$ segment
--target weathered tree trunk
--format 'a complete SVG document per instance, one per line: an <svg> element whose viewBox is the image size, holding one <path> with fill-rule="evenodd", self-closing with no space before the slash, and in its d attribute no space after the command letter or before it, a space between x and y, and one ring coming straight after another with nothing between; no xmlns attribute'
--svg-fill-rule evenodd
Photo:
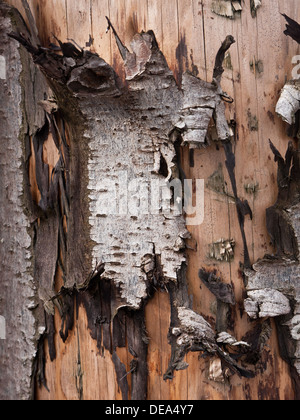
<svg viewBox="0 0 300 420"><path fill-rule="evenodd" d="M39 337L34 312L38 303L36 295L37 283L34 274L34 223L32 219L29 186L29 174L28 159L30 151L29 139L36 131L44 120L44 113L37 105L38 101L43 98L43 92L47 93L47 87L39 70L35 68L27 53L19 49L15 42L7 37L7 33L17 28L22 31L26 31L20 15L7 5L1 3L0 14L0 33L1 76L0 80L1 88L0 108L1 122L1 143L3 147L1 152L0 197L0 223L1 286L2 290L1 294L0 313L4 320L2 327L2 334L5 339L1 339L0 352L1 357L0 370L0 387L1 398L16 399L27 399L31 397L34 387L33 372L37 349L37 342Z"/></svg>
<svg viewBox="0 0 300 420"><path fill-rule="evenodd" d="M0 245L2 296L0 300L0 399L298 399L300 394L299 367L299 162L299 83L290 81L282 91L297 44L298 25L286 17L289 25L285 37L283 12L297 19L298 5L270 5L257 1L244 2L175 0L169 1L30 1L8 1L19 8L28 26L28 30L18 11L0 1L0 99L1 133L0 176L1 218ZM270 48L270 59L264 54L264 41ZM291 127L286 135L285 122Z"/></svg>

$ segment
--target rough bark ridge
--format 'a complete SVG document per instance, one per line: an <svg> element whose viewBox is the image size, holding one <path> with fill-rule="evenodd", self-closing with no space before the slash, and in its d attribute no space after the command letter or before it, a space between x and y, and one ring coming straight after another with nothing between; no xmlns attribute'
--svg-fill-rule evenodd
<svg viewBox="0 0 300 420"><path fill-rule="evenodd" d="M276 256L266 256L264 260L257 262L253 267L253 271L249 270L247 274L248 279L247 290L248 297L245 301L245 310L251 318L258 318L275 317L279 334L279 342L281 355L291 366L292 375L294 379L297 399L300 395L300 348L299 335L300 315L299 310L300 296L299 281L300 225L299 221L300 203L300 172L299 149L299 106L300 102L299 89L299 81L294 80L287 83L282 90L276 109L277 114L289 125L288 134L295 139L289 142L288 148L284 158L270 140L270 146L278 166L278 173L277 180L279 192L277 202L266 211L268 232L276 249ZM285 35L293 37L299 44L300 36L300 26L294 21L285 15L284 16L288 23Z"/></svg>

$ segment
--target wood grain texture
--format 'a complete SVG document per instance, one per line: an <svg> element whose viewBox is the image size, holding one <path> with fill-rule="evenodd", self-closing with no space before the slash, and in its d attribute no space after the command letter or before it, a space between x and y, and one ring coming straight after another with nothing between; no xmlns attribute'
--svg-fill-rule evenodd
<svg viewBox="0 0 300 420"><path fill-rule="evenodd" d="M224 37L231 33L236 41L231 50L222 82L222 89L234 98L234 103L226 106L227 117L236 121L236 143L234 149L236 160L235 172L239 197L248 200L254 216L252 221L246 216L245 229L251 263L274 251L266 227L266 209L275 203L277 195L276 169L268 142L269 137L281 153L285 153L288 142L285 125L275 114L275 107L285 81L291 78L293 56L299 54L299 46L283 34L285 23L280 13L284 13L300 21L300 6L298 0L264 1L255 18L251 15L250 2L244 2L241 16L231 20L211 12L211 0L150 0L146 1L106 0L65 1L51 0L31 0L31 4L43 43L51 39L51 32L63 39L74 38L82 47L91 35L94 39L93 47L114 69L122 79L126 77L119 53L110 33L106 34L105 14L109 16L123 41L128 46L133 34L142 30L154 29L160 47L179 82L186 69L210 82L212 78L215 55ZM187 178L205 179L205 218L202 226L190 227L190 231L197 242L197 250L188 252L188 270L189 292L194 310L209 319L213 325L216 321L216 297L199 281L198 272L200 268L217 269L226 283L232 285L237 303L236 307L231 309L231 321L227 329L239 340L256 329L256 321L250 321L243 309L243 300L246 291L240 271L244 250L229 176L226 169L224 151L212 144L207 148L194 150L194 167L190 167L190 155L186 147L183 151L183 164ZM148 352L148 399L277 399L294 399L294 392L288 364L280 358L275 323L271 320L271 333L261 358L255 366L256 378L250 379L230 378L230 383L219 384L208 379L209 363L207 359L199 359L197 352L186 355L188 370L176 372L172 382L162 380L171 354L167 338L170 321L170 306L167 293L157 292L146 307L146 325L150 340ZM121 392L116 385L115 371L108 351L99 352L88 331L85 311L81 306L77 315L74 329L64 345L56 333L55 341L57 356L55 361L46 360L46 375L49 392L44 388L37 388L36 397L42 399L121 399ZM209 258L209 245L221 239L235 239L234 258L231 262L217 262ZM129 372L132 356L126 348L116 351ZM210 179L217 170L225 177L220 189L211 186ZM11 0L9 2L22 10L21 0ZM59 317L56 313L56 324L59 331ZM262 67L254 65L262 62Z"/></svg>

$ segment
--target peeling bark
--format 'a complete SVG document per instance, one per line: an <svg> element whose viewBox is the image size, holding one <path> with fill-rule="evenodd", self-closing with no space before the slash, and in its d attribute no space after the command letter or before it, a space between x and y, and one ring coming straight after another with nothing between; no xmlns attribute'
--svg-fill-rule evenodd
<svg viewBox="0 0 300 420"><path fill-rule="evenodd" d="M285 122L289 124L288 136L300 139L299 110L300 97L299 94L299 80L293 80L286 83L282 90L279 100L276 106L276 112ZM295 21L289 17L284 13L283 16L287 22L286 26L286 30L284 32L285 35L290 37L294 40L300 45L300 25ZM297 79L296 77L293 78Z"/></svg>
<svg viewBox="0 0 300 420"><path fill-rule="evenodd" d="M257 11L262 5L262 1L260 0L250 0L251 14L254 19L257 15Z"/></svg>
<svg viewBox="0 0 300 420"><path fill-rule="evenodd" d="M298 142L299 128L298 114L300 102L298 81L290 81L284 87L276 107L276 113L286 122L290 125L289 133L296 140L290 141L284 158L270 140L270 146L278 166L277 182L278 186L278 195L277 202L266 211L268 232L276 249L276 257L267 256L253 265L253 270L246 270L247 284L247 298L244 302L245 310L251 318L275 318L279 337L279 344L281 355L291 366L291 373L295 386L296 397L299 398L300 392L300 365L299 336L297 332L299 324L299 258L300 244L299 240L300 226L299 222L300 206L300 179L299 146ZM299 42L300 26L294 21L285 15L284 16L288 23L285 34Z"/></svg>
<svg viewBox="0 0 300 420"><path fill-rule="evenodd" d="M187 369L189 365L183 360L188 352L201 352L203 357L207 356L211 358L211 363L215 363L219 364L218 359L221 359L222 373L222 377L235 374L245 377L250 378L255 375L252 371L236 361L239 357L226 347L232 345L233 341L224 339L229 336L225 331L227 328L227 323L224 319L224 313L226 319L228 307L228 302L234 304L235 300L229 285L225 285L219 281L215 282L213 291L216 295L220 304L219 313L219 318L217 319L216 332L211 324L201 315L191 309L188 294L186 280L186 268L184 266L176 284L168 284L168 290L170 295L171 311L171 323L169 333L169 340L172 350L171 357L168 368L164 376L164 380L172 380L174 376L175 371ZM207 276L203 269L199 274L203 278ZM223 309L222 305L225 305L225 312ZM247 349L250 353L251 348ZM243 344L239 343L238 347Z"/></svg>
<svg viewBox="0 0 300 420"><path fill-rule="evenodd" d="M277 104L276 108L276 112L284 121L290 125L294 125L296 122L296 115L300 108L300 82L297 80L289 82L283 87L280 98Z"/></svg>
<svg viewBox="0 0 300 420"><path fill-rule="evenodd" d="M152 268L147 269L143 261L155 261L159 255L163 281L176 281L177 273L185 259L182 251L187 233L183 216L172 209L164 208L162 201L152 202L150 211L147 206L149 198L148 187L162 188L166 184L160 172L161 162L165 162L168 181L176 180L179 172L175 165L176 153L174 144L179 138L193 146L204 143L211 117L215 116L218 139L225 140L231 136L224 114L222 99L225 95L219 84L223 70L219 71L225 52L234 41L232 37L227 37L217 56L215 74L215 80L212 84L204 82L188 73L183 76L183 90L178 88L152 32L139 34L134 37L131 46L133 53L124 47L113 28L124 61L128 90L124 90L111 67L95 54L85 52L81 55L68 52L68 59L44 48L35 48L22 35L12 34L33 56L35 62L52 82L63 111L65 98L72 94L76 99L77 118L85 122L82 132L73 139L81 151L80 165L84 165L89 193L89 218L83 222L89 225L92 252L92 261L87 261L84 252L75 259L70 255L67 262L66 287L76 286L79 291L94 266L100 262L105 264L104 278L114 281L121 293L119 306L127 306L134 309L139 309L143 300L147 298L147 285ZM72 234L72 226L80 221L76 218L68 221L68 236L79 241ZM117 150L115 169L108 163ZM87 153L84 147L93 153L88 161L83 162ZM165 195L166 200L173 200L166 188ZM43 193L40 206L45 209ZM136 120L135 114L141 115L140 121ZM85 147L81 138L88 140ZM58 87L65 86L62 93ZM41 192L48 189L41 186ZM72 197L72 184L69 191ZM81 206L76 203L77 209Z"/></svg>
<svg viewBox="0 0 300 420"><path fill-rule="evenodd" d="M263 347L270 331L261 327L253 340L238 341L227 332L227 315L235 301L232 286L225 284L217 274L200 270L199 277L218 300L218 314L215 328L201 315L191 309L187 291L185 242L189 237L181 206L188 208L179 186L174 194L169 186L176 187L184 177L178 158L179 145L188 145L191 149L206 146L209 124L214 121L218 140L222 141L226 156L226 164L234 195L244 248L244 265L248 279L245 309L251 318L277 317L282 355L299 371L298 261L299 255L299 151L290 146L285 160L272 144L272 149L279 165L278 180L280 191L278 201L267 213L269 234L277 248L276 260L267 259L251 267L244 225L246 216L253 217L249 202L239 199L235 174L235 157L232 144L233 131L226 121L224 101L233 101L220 87L224 57L234 40L231 36L226 38L217 54L212 83L205 82L189 73L183 74L181 87L177 85L152 31L134 35L130 50L122 43L108 18L109 28L113 30L125 66L126 80L125 86L110 66L96 54L79 49L72 43L59 43L62 55L57 54L58 49L40 47L34 36L30 39L20 28L7 28L8 33L26 48L47 79L56 99L31 98L33 105L40 103L39 119L30 121L26 135L27 148L25 163L29 161L31 140L36 161L36 179L40 197L39 203L26 204L32 215L24 223L32 233L24 242L26 249L34 246L34 263L30 267L27 282L35 281L46 314L38 333L27 348L39 351L34 372L40 384L46 386L43 340L48 338L50 359L55 359L53 314L57 306L61 317L60 337L65 343L74 324L74 310L83 305L87 313L89 330L100 351L103 347L111 353L123 399L147 399L147 351L148 339L144 321L145 304L156 288L168 289L172 308L169 338L173 353L164 379L172 379L174 371L187 368L184 358L189 351L196 351L211 356L210 379L223 382L233 373L249 378L254 375L249 366ZM51 133L60 158L51 174L44 160L43 145ZM214 12L234 18L241 9L241 3L236 1L215 1ZM229 260L233 257L234 240L220 241L221 249L214 252L214 258ZM117 348L127 346L132 356L128 372L117 354ZM82 372L78 353L78 395L82 398ZM280 105L278 113L292 119L298 109L296 105L282 113ZM62 272L63 285L58 291L55 282L58 269ZM261 2L252 2L255 13ZM130 374L132 387L130 396L128 380ZM37 321L33 316L28 326ZM35 241L33 245L33 225L35 230ZM0 80L6 75L2 70Z"/></svg>
<svg viewBox="0 0 300 420"><path fill-rule="evenodd" d="M245 300L245 309L250 317L255 318L275 317L278 329L281 355L291 366L292 377L295 383L296 395L299 396L300 388L299 336L296 332L299 324L299 245L300 231L299 216L300 208L299 203L300 191L299 187L300 182L299 147L297 139L299 135L299 123L298 118L300 98L298 81L290 81L283 88L275 111L290 127L289 133L296 139L294 144L291 140L284 158L270 140L270 146L278 166L278 172L277 179L279 192L277 202L267 210L267 226L269 234L276 249L276 258L267 257L253 266L254 271L249 271L247 288L249 297ZM291 37L299 43L300 26L294 21L285 15L284 16L288 23L285 34Z"/></svg>
<svg viewBox="0 0 300 420"><path fill-rule="evenodd" d="M291 309L288 298L282 293L277 290L264 288L260 290L248 290L247 294L249 298L244 301L245 310L250 317L256 319L257 317L261 318L270 317L274 317L282 315L286 315L290 313Z"/></svg>
<svg viewBox="0 0 300 420"><path fill-rule="evenodd" d="M294 20L289 17L285 14L283 14L283 16L286 20L287 24L286 25L286 29L283 33L287 36L289 36L293 39L298 43L300 43L300 25Z"/></svg>
<svg viewBox="0 0 300 420"><path fill-rule="evenodd" d="M145 399L147 394L147 335L145 330L143 307L156 286L177 288L178 278L187 283L182 271L185 263L185 239L189 238L182 210L182 185L173 195L169 186L177 186L181 169L176 164L178 143L184 142L195 148L205 144L209 122L214 118L219 140L228 140L232 134L225 117L223 99L229 99L220 86L224 54L235 40L228 36L218 52L213 83L204 82L187 72L183 77L182 90L178 87L152 32L137 34L131 44L132 53L124 46L108 19L109 27L113 29L126 71L127 86L123 86L112 68L96 54L79 50L74 44L58 42L63 55L58 55L55 50L41 47L17 31L9 33L25 47L46 77L56 97L53 105L51 99L41 101L47 119L33 134L33 146L36 162L36 178L40 196L38 204L39 221L36 226L35 258L35 275L39 280L39 296L47 313L47 324L43 337L48 337L51 359L55 358L55 350L51 344L53 333L51 319L56 305L62 320L60 335L65 342L74 323L74 302L85 306L89 322L89 329L99 348L103 347L111 352L124 400L128 397L127 374L132 376L131 399ZM49 167L44 163L43 144L51 132L60 157L49 179ZM126 373L116 353L117 346L127 346L132 349L131 371ZM42 347L41 345L36 372L40 383L45 385ZM57 294L54 280L59 266L65 283ZM119 322L121 315L126 326L126 333L122 333L122 327ZM154 188L149 196L149 187Z"/></svg>
<svg viewBox="0 0 300 420"><path fill-rule="evenodd" d="M237 15L241 14L240 13L243 9L241 3L241 1L229 0L213 0L212 5L212 11L217 14L231 19L235 19Z"/></svg>
<svg viewBox="0 0 300 420"><path fill-rule="evenodd" d="M147 392L147 336L144 325L143 306L155 287L167 287L181 292L184 305L173 308L179 315L179 321L184 328L185 319L180 317L181 312L188 311L183 291L186 286L184 242L189 236L182 211L182 195L179 188L173 197L168 183L179 182L180 166L176 165L177 143L188 143L192 148L204 145L210 121L214 119L219 140L228 141L232 134L225 117L223 100L232 100L220 88L224 55L234 41L232 37L227 37L217 55L213 83L207 83L188 73L183 75L182 90L178 87L152 32L137 34L131 43L132 53L125 47L108 19L109 27L113 30L125 66L127 86L123 86L111 67L96 54L80 51L72 45L59 42L63 55L57 55L53 50L36 46L21 34L16 32L9 34L26 48L47 78L56 96L58 109L44 103L48 122L35 136L35 153L37 161L36 177L41 195L38 205L44 215L37 229L37 247L42 248L39 240L46 235L48 244L43 250L50 257L47 265L40 264L46 254L37 249L36 272L40 279L39 293L49 317L54 314L54 305L58 307L62 319L61 338L65 341L73 325L74 299L85 306L92 336L100 349L102 345L111 352L124 399L128 398L127 374L132 376L132 399L145 399ZM44 163L41 148L50 129L61 155L50 181L46 175L48 168ZM132 350L131 371L125 374L115 349L127 343ZM58 264L63 271L64 285L58 294L54 289L54 278ZM70 152L65 140L65 128L57 126L61 114L68 123L68 136L71 140ZM235 362L222 353L224 360L231 365L234 372L243 372L242 368L235 368ZM126 335L122 335L119 320L122 312L126 326ZM40 356L40 383L46 384L43 373L43 357ZM147 206L149 200L148 189L153 187L150 212ZM180 356L171 372L181 364ZM47 328L45 337L51 337L51 329ZM207 332L213 337L213 330L207 325ZM198 345L194 346L199 351L207 347ZM185 355L186 347L179 354ZM171 352L177 352L175 344ZM202 316L193 314L198 320Z"/></svg>
<svg viewBox="0 0 300 420"><path fill-rule="evenodd" d="M171 333L172 340L174 340L176 344L173 348L172 358L167 372L164 377L166 379L172 379L174 370L179 370L186 369L188 366L183 360L186 354L190 351L204 352L204 354L212 356L218 356L222 363L224 369L228 368L232 374L237 374L249 378L255 376L252 372L239 365L230 355L230 353L224 351L218 344L215 335L215 333L210 324L200 315L185 307L177 307L177 315L178 319L177 326L172 328ZM221 339L219 334L219 343L228 344L244 345L244 343L238 343L232 339L230 340Z"/></svg>
<svg viewBox="0 0 300 420"><path fill-rule="evenodd" d="M32 64L29 56L23 52L13 40L7 39L7 32L11 32L17 26L23 33L27 33L23 22L18 13L5 4L0 2L0 54L5 71L1 71L0 84L1 95L0 102L1 134L0 173L0 269L1 273L0 280L1 286L0 313L5 321L5 337L1 337L0 354L0 399L32 399L33 390L32 373L37 350L37 345L43 323L38 321L37 306L38 298L36 293L37 283L34 277L34 254L33 250L34 236L34 231L32 223L34 217L31 211L34 207L31 198L28 193L29 189L25 158L26 144L30 135L44 124L44 113L38 110L36 103L42 98L47 88L43 80ZM38 88L36 92L32 91L31 84L34 80Z"/></svg>
<svg viewBox="0 0 300 420"><path fill-rule="evenodd" d="M248 297L244 303L246 311L251 318L276 317L276 321L279 332L279 340L282 357L290 363L294 380L297 396L300 388L299 337L295 332L297 328L299 315L299 301L300 297L299 284L299 215L300 179L299 152L290 141L285 160L271 142L271 148L278 163L278 181L279 193L277 203L267 210L267 223L269 232L277 251L277 257L267 257L253 265L253 271L247 270L247 291Z"/></svg>

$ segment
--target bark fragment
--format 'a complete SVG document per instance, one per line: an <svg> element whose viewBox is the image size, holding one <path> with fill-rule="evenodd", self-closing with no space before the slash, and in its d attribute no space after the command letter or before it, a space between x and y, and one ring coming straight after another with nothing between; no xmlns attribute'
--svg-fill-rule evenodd
<svg viewBox="0 0 300 420"><path fill-rule="evenodd" d="M300 139L299 108L300 99L299 90L300 90L299 85L300 83L296 76L294 76L294 80L287 82L283 88L278 102L276 108L276 113L286 122L290 125L288 132L288 136ZM294 40L300 45L300 25L295 21L286 15L284 13L283 15L287 22L286 29L284 32L285 35L290 37Z"/></svg>
<svg viewBox="0 0 300 420"><path fill-rule="evenodd" d="M290 125L294 125L296 122L296 115L300 108L300 84L299 80L292 80L287 83L283 88L281 93L280 98L276 106L276 112L284 121Z"/></svg>
<svg viewBox="0 0 300 420"><path fill-rule="evenodd" d="M223 332L219 334L217 339L217 343L221 343L236 347L237 346L241 346L250 347L248 343L244 341L239 341L234 337L228 333L224 332Z"/></svg>
<svg viewBox="0 0 300 420"><path fill-rule="evenodd" d="M255 18L257 15L257 11L262 5L262 0L250 0L250 4L251 12L252 17Z"/></svg>
<svg viewBox="0 0 300 420"><path fill-rule="evenodd" d="M176 344L173 348L172 357L168 370L164 377L166 379L172 379L174 370L179 370L186 369L188 366L183 360L186 354L190 351L204 352L204 354L216 357L217 356L221 359L223 369L228 368L232 374L237 374L248 378L253 377L253 373L250 371L242 367L226 352L218 345L215 334L210 324L200 315L185 307L178 307L177 310L178 321L177 326L172 328L171 332L173 340L175 340ZM218 339L220 343L229 344L222 340ZM230 343L232 346L232 341Z"/></svg>
<svg viewBox="0 0 300 420"><path fill-rule="evenodd" d="M7 32L11 32L16 25L26 34L26 29L18 13L0 1L0 55L6 71L2 68L0 80L0 108L1 128L0 139L1 143L0 162L0 282L1 286L0 313L5 321L5 334L2 333L0 351L0 400L27 400L32 398L33 391L32 384L32 373L39 337L39 324L36 318L37 296L36 283L34 278L33 257L34 230L32 224L32 214L28 211L31 207L28 194L28 179L25 168L25 143L29 135L33 133L37 126L41 127L44 122L44 115L38 112L35 116L35 106L30 107L30 97L34 96L32 89L27 89L34 80L40 90L34 99L38 101L45 91L43 85L30 61L29 57L24 55L18 46L13 40L7 39Z"/></svg>
<svg viewBox="0 0 300 420"><path fill-rule="evenodd" d="M219 240L210 245L209 257L218 261L223 261L230 262L234 257L234 252L235 242L233 239L229 239L225 240L223 238Z"/></svg>

